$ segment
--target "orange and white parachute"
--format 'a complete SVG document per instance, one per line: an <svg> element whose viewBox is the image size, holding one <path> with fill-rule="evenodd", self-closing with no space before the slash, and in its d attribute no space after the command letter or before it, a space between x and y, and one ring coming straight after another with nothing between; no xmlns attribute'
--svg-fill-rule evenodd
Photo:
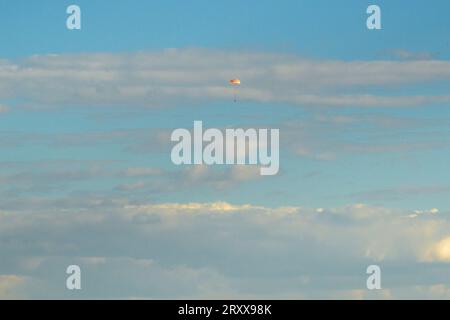
<svg viewBox="0 0 450 320"><path fill-rule="evenodd" d="M241 84L241 80L237 78L235 79L233 79L229 80L229 83L233 86L234 96L234 102L237 102L237 87Z"/></svg>

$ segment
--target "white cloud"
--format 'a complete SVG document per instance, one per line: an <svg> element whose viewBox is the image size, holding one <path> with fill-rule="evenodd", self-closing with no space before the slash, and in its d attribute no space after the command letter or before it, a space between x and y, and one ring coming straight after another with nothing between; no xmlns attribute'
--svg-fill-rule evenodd
<svg viewBox="0 0 450 320"><path fill-rule="evenodd" d="M425 258L425 260L429 261L433 261L446 262L450 263L450 237L446 237L435 244L431 246L431 247Z"/></svg>
<svg viewBox="0 0 450 320"><path fill-rule="evenodd" d="M378 298L410 296L406 288L417 286L432 286L447 277L447 271L438 264L447 261L450 222L446 214L424 214L414 219L407 218L413 211L370 206L361 204L337 208L307 208L291 206L273 208L252 204L234 204L223 201L183 203L135 203L121 199L88 199L78 198L65 202L59 199L56 205L35 205L29 208L0 214L0 254L2 258L0 273L9 274L13 270L17 275L32 278L33 287L27 287L33 296L43 296L42 286L49 288L44 292L51 296L65 295L59 291L55 275L69 263L80 262L92 276L88 280L91 291L83 293L90 297L166 297L170 298L227 297L267 297L372 298L364 294L366 277L365 267L375 262L381 266L388 282L382 285L386 292ZM416 297L426 297L430 291L416 291ZM123 289L120 293L113 289L117 286ZM201 279L201 286L192 285ZM42 290L34 291L38 283ZM23 257L29 257L30 261L24 261ZM17 240L8 243L11 237Z"/></svg>
<svg viewBox="0 0 450 320"><path fill-rule="evenodd" d="M253 206L249 204L241 205L233 205L226 202L213 202L211 203L173 203L157 204L133 206L126 206L124 209L132 216L143 214L159 214L163 215L168 214L183 215L190 214L203 215L207 214L207 215L219 213L225 213L253 211L257 211L261 210L267 212L269 209L262 207Z"/></svg>
<svg viewBox="0 0 450 320"><path fill-rule="evenodd" d="M396 96L395 91L385 96L375 94L373 88L399 86L436 81L450 81L450 62L435 60L391 61L350 61L305 59L296 55L202 49L169 49L164 51L128 54L73 54L34 56L18 61L3 61L0 67L0 98L22 97L31 104L94 105L123 104L145 106L158 106L166 104L230 99L234 95L226 80L238 76L243 80L238 94L241 99L263 102L278 102L307 105L346 106L410 106L450 101L450 94L445 92L434 96L416 95Z"/></svg>

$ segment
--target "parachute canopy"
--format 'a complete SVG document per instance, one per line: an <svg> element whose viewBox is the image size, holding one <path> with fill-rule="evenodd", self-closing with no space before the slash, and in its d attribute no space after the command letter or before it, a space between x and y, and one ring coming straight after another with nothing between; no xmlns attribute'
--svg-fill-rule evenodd
<svg viewBox="0 0 450 320"><path fill-rule="evenodd" d="M237 95L238 87L241 83L240 79L236 78L237 79L233 79L229 80L229 82L233 87L234 97L234 101L236 104L237 100Z"/></svg>

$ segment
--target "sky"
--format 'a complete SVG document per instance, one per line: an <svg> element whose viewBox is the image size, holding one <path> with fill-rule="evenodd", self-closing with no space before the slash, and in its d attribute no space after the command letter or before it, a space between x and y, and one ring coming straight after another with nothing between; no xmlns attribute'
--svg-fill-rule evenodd
<svg viewBox="0 0 450 320"><path fill-rule="evenodd" d="M450 108L450 26L448 1L346 1L344 5L330 1L176 1L140 1L114 3L105 0L32 2L21 0L0 4L0 186L0 299L77 298L163 299L204 298L369 299L450 298L450 171ZM274 176L260 176L258 166L175 166L170 159L170 133L177 128L192 129L194 120L202 120L205 128L276 128L280 130L280 172ZM83 290L70 292L65 287L67 265L79 264L83 275ZM380 265L383 277L383 290L366 290L367 265ZM66 8L73 3L81 8L82 30L66 29ZM382 30L368 30L366 8L373 3L381 7ZM228 79L241 78L236 104Z"/></svg>

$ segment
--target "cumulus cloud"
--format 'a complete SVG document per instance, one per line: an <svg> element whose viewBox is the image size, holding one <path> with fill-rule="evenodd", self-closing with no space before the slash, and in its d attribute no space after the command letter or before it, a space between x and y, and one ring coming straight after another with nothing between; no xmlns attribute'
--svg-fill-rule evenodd
<svg viewBox="0 0 450 320"><path fill-rule="evenodd" d="M426 260L431 261L437 261L450 263L450 236L439 241L431 247L426 257Z"/></svg>
<svg viewBox="0 0 450 320"><path fill-rule="evenodd" d="M240 99L262 102L278 102L305 105L348 106L409 106L450 101L450 95L445 92L437 96L415 95L397 96L394 91L384 96L374 93L378 87L406 86L412 84L436 81L448 81L450 77L450 62L435 60L390 61L350 61L306 59L295 55L271 53L249 52L203 49L168 49L157 52L143 52L128 54L89 53L33 56L18 61L2 60L0 67L0 98L21 97L31 105L113 105L122 104L152 107L175 103L198 102L229 99L233 94L227 83L228 79L239 76L243 82L239 93Z"/></svg>
<svg viewBox="0 0 450 320"><path fill-rule="evenodd" d="M65 280L54 276L70 264L78 262L89 276L82 294L91 298L107 297L186 298L236 297L323 298L397 298L408 297L423 298L432 295L448 295L447 290L412 290L417 287L430 288L446 279L448 266L441 265L447 257L450 221L447 214L425 214L413 219L409 217L412 211L357 204L338 208L306 208L298 206L277 207L273 208L252 204L236 204L223 201L188 203L137 203L124 199L85 200L73 199L69 202L58 201L58 205L35 206L31 209L11 210L0 214L0 253L3 258L0 267L0 274L14 274L28 279L29 291L34 297L66 295L59 282ZM364 295L367 265L375 263L382 267L386 281L382 284L386 291L378 296ZM432 252L442 259L425 259ZM404 284L405 277L411 281Z"/></svg>

